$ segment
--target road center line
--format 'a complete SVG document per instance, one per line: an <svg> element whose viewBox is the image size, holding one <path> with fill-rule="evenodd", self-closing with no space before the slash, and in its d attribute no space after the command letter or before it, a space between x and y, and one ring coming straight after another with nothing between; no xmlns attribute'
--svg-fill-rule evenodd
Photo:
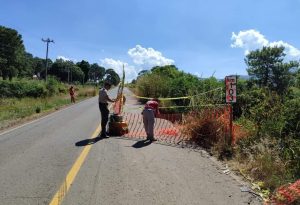
<svg viewBox="0 0 300 205"><path fill-rule="evenodd" d="M75 178L79 171L92 146L93 145L86 145L77 159L68 173L62 184L59 189L54 196L49 205L60 205L68 191ZM101 125L99 125L91 137L91 139L96 138L100 132L101 128Z"/></svg>

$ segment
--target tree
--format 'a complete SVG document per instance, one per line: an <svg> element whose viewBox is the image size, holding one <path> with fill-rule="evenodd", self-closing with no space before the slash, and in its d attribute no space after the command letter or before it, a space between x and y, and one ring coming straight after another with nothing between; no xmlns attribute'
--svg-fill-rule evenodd
<svg viewBox="0 0 300 205"><path fill-rule="evenodd" d="M82 82L82 81L84 78L84 74L82 70L71 61L65 61L62 59L57 59L53 64L50 70L49 69L49 74L52 75L56 76L62 81L70 83L71 82L77 81Z"/></svg>
<svg viewBox="0 0 300 205"><path fill-rule="evenodd" d="M79 82L84 83L85 75L83 71L82 71L80 67L74 64L72 64L71 69L71 81L73 82L77 82L75 81Z"/></svg>
<svg viewBox="0 0 300 205"><path fill-rule="evenodd" d="M53 64L49 70L49 75L53 75L59 78L61 81L68 82L68 80L70 76L68 76L68 73L70 69L69 68L67 63L62 59L57 59Z"/></svg>
<svg viewBox="0 0 300 205"><path fill-rule="evenodd" d="M294 69L293 70L292 75L293 73L293 78L291 83L289 84L294 87L300 88L300 66L299 66Z"/></svg>
<svg viewBox="0 0 300 205"><path fill-rule="evenodd" d="M85 75L84 82L85 82L87 81L89 77L90 67L91 67L89 63L89 62L82 60L82 61L77 63L76 65L81 68L81 69Z"/></svg>
<svg viewBox="0 0 300 205"><path fill-rule="evenodd" d="M18 70L19 70L19 76L24 77L32 77L32 76L34 73L34 60L33 55L27 52L25 52L25 56L24 54L22 61L23 62L20 66Z"/></svg>
<svg viewBox="0 0 300 205"><path fill-rule="evenodd" d="M295 82L296 86L296 87L300 88L300 70L298 67L298 72L296 74L296 78L295 76L296 80L296 84Z"/></svg>
<svg viewBox="0 0 300 205"><path fill-rule="evenodd" d="M95 63L91 65L89 74L88 75L90 80L93 80L95 82L97 80L102 80L105 74L105 68L100 66L96 63Z"/></svg>
<svg viewBox="0 0 300 205"><path fill-rule="evenodd" d="M260 87L267 87L281 95L286 91L289 85L289 82L291 78L291 69L299 65L298 63L293 61L288 62L284 62L284 58L285 56L284 51L284 47L264 47L260 50L256 50L251 52L246 56L245 61L246 65L248 66L247 70L249 75L254 77L254 79Z"/></svg>
<svg viewBox="0 0 300 205"><path fill-rule="evenodd" d="M138 78L151 72L148 70L143 70L139 72L137 78Z"/></svg>
<svg viewBox="0 0 300 205"><path fill-rule="evenodd" d="M116 86L117 85L120 83L120 78L118 74L112 69L107 69L105 73L105 80Z"/></svg>
<svg viewBox="0 0 300 205"><path fill-rule="evenodd" d="M178 68L174 65L167 65L163 66L156 66L151 69L151 72L154 73L165 76L166 77L172 78L176 78L180 72L179 70L178 72Z"/></svg>
<svg viewBox="0 0 300 205"><path fill-rule="evenodd" d="M42 77L45 78L45 70L46 60L38 57L34 57L33 60L33 73L37 75L38 77ZM48 65L50 69L51 69L51 68L53 64L52 60L50 59L48 59Z"/></svg>
<svg viewBox="0 0 300 205"><path fill-rule="evenodd" d="M8 78L12 81L12 78L18 74L18 68L23 64L22 60L24 60L25 48L23 44L22 37L16 30L4 27L5 26L0 26L0 68L1 74L4 80Z"/></svg>

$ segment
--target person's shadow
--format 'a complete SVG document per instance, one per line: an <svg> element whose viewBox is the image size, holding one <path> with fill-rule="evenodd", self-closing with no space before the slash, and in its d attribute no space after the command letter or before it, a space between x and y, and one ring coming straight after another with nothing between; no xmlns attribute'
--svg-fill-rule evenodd
<svg viewBox="0 0 300 205"><path fill-rule="evenodd" d="M140 148L150 145L152 142L149 140L144 140L140 141L138 141L134 144L131 146L135 148Z"/></svg>
<svg viewBox="0 0 300 205"><path fill-rule="evenodd" d="M103 139L105 138L99 136L94 138L88 139L86 139L75 143L75 146L85 146L89 145L94 144Z"/></svg>

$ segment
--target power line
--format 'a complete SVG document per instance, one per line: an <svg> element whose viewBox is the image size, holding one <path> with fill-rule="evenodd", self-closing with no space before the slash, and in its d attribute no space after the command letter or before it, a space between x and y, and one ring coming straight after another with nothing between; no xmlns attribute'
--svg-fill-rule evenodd
<svg viewBox="0 0 300 205"><path fill-rule="evenodd" d="M45 79L47 82L47 77L48 63L48 51L49 43L54 43L54 40L50 40L49 38L45 39L42 38L42 41L46 43L47 43L46 56L46 75Z"/></svg>

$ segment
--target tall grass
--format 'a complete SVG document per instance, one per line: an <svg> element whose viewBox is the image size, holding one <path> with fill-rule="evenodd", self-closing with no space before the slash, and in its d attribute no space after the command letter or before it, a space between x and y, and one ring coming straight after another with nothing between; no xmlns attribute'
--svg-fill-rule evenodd
<svg viewBox="0 0 300 205"><path fill-rule="evenodd" d="M218 155L219 158L230 157L232 153L231 148L232 139L233 133L230 133L229 130L228 110L226 106L221 106L219 107L203 107L200 109L194 110L187 114L183 123L182 130L185 135L189 136L187 140L191 142L201 146Z"/></svg>
<svg viewBox="0 0 300 205"><path fill-rule="evenodd" d="M250 120L243 118L233 124L232 136L229 135L229 123L227 110L214 108L205 108L201 110L194 111L186 115L182 128L183 132L188 136L189 136L187 140L205 148L220 159L224 160L233 165L233 168L245 175L254 183L259 184L260 191L263 191L265 197L269 197L271 193L283 184L290 183L296 180L297 178L295 174L298 171L292 167L297 168L297 159L293 160L289 158L290 154L282 146L280 138L270 137L260 137L258 134L259 127ZM296 154L296 146L294 146L294 154ZM289 144L288 148L292 148L291 144ZM286 159L284 155L287 155Z"/></svg>

